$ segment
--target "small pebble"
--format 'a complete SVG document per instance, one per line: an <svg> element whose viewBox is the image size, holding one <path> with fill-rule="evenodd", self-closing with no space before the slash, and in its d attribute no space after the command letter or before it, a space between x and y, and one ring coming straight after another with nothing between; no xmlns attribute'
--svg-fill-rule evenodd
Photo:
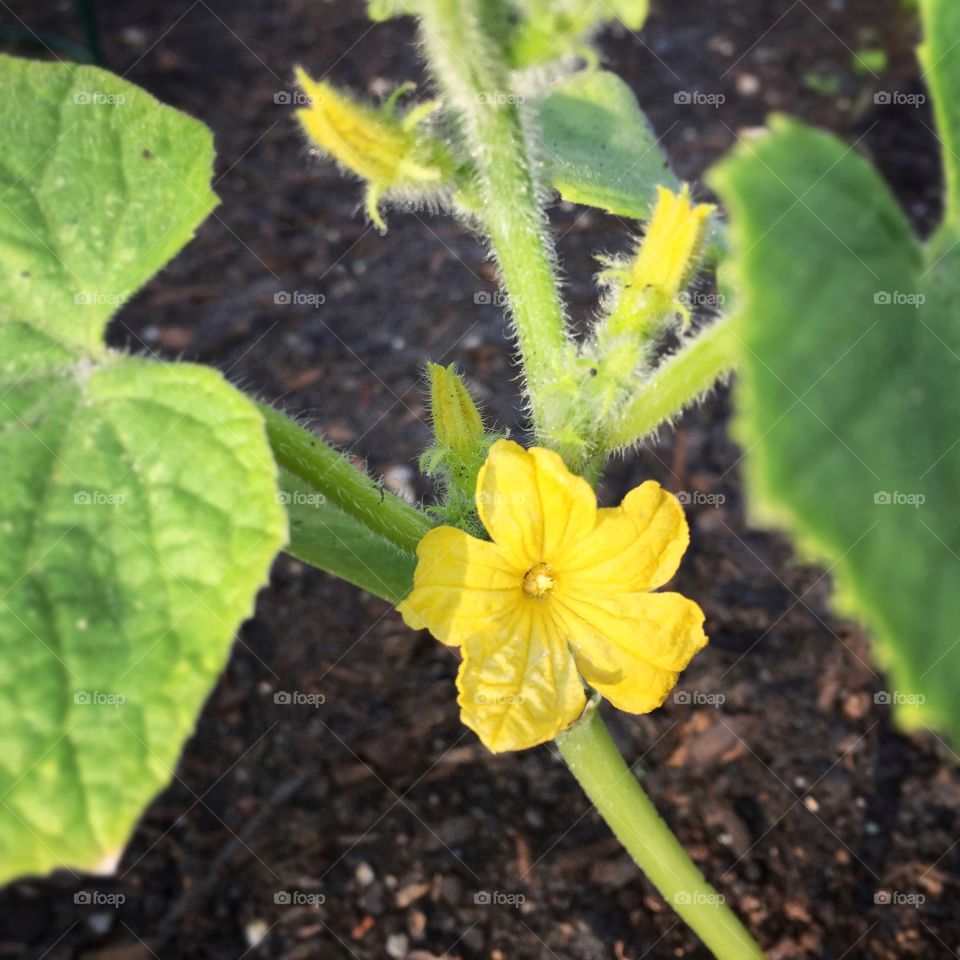
<svg viewBox="0 0 960 960"><path fill-rule="evenodd" d="M403 960L407 956L409 944L408 937L404 934L392 934L387 937L385 948L387 954L395 960Z"/></svg>
<svg viewBox="0 0 960 960"><path fill-rule="evenodd" d="M375 880L375 873L370 864L365 861L361 861L357 866L355 870L355 877L360 886L365 887L370 885Z"/></svg>

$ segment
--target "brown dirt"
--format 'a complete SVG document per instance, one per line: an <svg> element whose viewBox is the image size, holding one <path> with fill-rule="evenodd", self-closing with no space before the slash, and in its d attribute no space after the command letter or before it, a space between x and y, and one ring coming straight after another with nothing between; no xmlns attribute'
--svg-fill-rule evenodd
<svg viewBox="0 0 960 960"><path fill-rule="evenodd" d="M282 557L169 787L147 810L115 879L57 877L14 884L0 895L0 956L56 960L314 958L658 960L708 956L630 865L550 748L493 758L459 725L453 692L454 658L426 635L411 636L384 603ZM384 238L357 218L358 187L310 160L284 103L294 62L374 94L419 73L407 20L370 28L358 2L131 0L99 12L108 66L207 121L216 132L222 205L183 254L124 311L112 333L117 345L214 364L240 384L312 417L323 433L403 484L428 438L420 385L423 360L458 359L501 426L520 428L510 351L497 307L474 304L474 293L495 288L491 268L477 242L449 219L394 211ZM829 577L796 561L784 539L752 529L744 520L736 448L727 437L728 394L723 389L672 433L612 470L603 492L611 500L645 477L724 499L690 506L694 542L677 585L706 609L713 642L683 678L682 690L725 697L723 704L675 702L641 719L609 712L614 733L683 842L768 949L771 960L885 960L955 956L960 947L958 810L960 787L954 753L933 735L900 736L874 695L885 688L861 631L831 614ZM939 205L937 157L926 111L873 106L873 89L921 90L912 52L916 26L893 0L694 0L682 5L661 0L641 37L614 28L602 37L604 60L636 89L681 174L694 179L771 110L787 111L856 140L881 166L920 229L930 227ZM623 247L631 225L588 211L559 208L554 216L573 314L581 321L594 308L593 253ZM67 3L33 0L0 9L0 30L17 24L80 39ZM891 63L877 78L851 69L852 49L887 48ZM719 109L677 105L676 90L724 93ZM119 909L77 905L75 893L94 890L126 897ZM286 689L324 695L320 707L276 705L273 694ZM321 308L275 305L280 290L325 294ZM525 898L522 905L484 905L484 891ZM878 904L883 890L926 901ZM298 891L309 903L276 903L280 891ZM832 76L837 94L816 92Z"/></svg>

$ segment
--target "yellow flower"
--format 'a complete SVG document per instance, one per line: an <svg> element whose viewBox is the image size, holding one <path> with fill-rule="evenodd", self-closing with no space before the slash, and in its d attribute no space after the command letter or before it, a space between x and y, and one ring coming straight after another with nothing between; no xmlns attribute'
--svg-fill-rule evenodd
<svg viewBox="0 0 960 960"><path fill-rule="evenodd" d="M549 740L579 717L586 703L583 680L622 710L643 714L661 705L691 657L707 643L698 605L676 593L650 593L672 577L689 542L687 524L677 499L650 480L629 493L618 508L599 509L589 483L568 471L559 455L539 447L526 450L508 440L494 443L477 480L476 501L479 515L493 542L479 540L453 527L435 527L420 542L413 591L397 608L412 629L428 628L442 642L460 647L463 657L457 680L462 719L492 751L523 749Z"/></svg>
<svg viewBox="0 0 960 960"><path fill-rule="evenodd" d="M616 336L629 332L647 333L665 315L678 312L687 317L688 309L678 298L686 288L697 265L703 239L714 205L691 203L688 185L684 185L679 195L662 186L657 187L658 199L646 233L631 264L605 272L622 282L623 286L619 300L609 320L609 335Z"/></svg>
<svg viewBox="0 0 960 960"><path fill-rule="evenodd" d="M296 70L296 80L310 100L310 106L297 110L298 119L313 142L349 170L367 182L366 210L378 229L386 228L378 209L379 200L386 192L398 189L415 192L426 189L435 189L454 174L454 162L443 144L434 138L420 135L415 128L440 106L433 101L416 106L401 120L395 119L393 99L382 109L376 109L347 96L328 83L314 80L299 66Z"/></svg>

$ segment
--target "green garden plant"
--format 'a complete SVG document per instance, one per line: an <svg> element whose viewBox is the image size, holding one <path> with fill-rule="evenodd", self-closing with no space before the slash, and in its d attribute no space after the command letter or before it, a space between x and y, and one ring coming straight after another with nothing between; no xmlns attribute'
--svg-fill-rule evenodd
<svg viewBox="0 0 960 960"><path fill-rule="evenodd" d="M439 501L421 510L392 495L302 424L240 392L211 369L126 355L105 346L104 329L117 308L179 250L213 208L211 137L203 126L99 69L0 58L0 111L6 136L0 157L0 463L0 669L5 697L0 720L0 881L56 868L110 869L149 798L163 786L279 549L397 604L406 623L460 649L460 716L494 752L553 741L592 802L659 891L720 960L762 957L760 948L704 878L650 803L611 740L596 708L601 695L626 712L645 713L661 705L686 665L708 639L695 601L664 590L690 540L681 506L650 480L612 507L598 508L594 491L610 455L628 450L671 421L739 364L743 371L737 421L753 495L833 565L851 608L871 626L899 689L915 695L905 719L960 727L950 695L960 672L950 574L960 568L960 532L948 496L960 470L950 378L960 353L953 274L960 227L960 55L960 13L946 0L924 0L925 61L946 150L947 208L942 229L922 246L865 160L834 140L784 119L710 177L732 217L729 238L716 210L675 179L631 90L596 63L589 36L606 19L641 28L645 3L518 0L378 0L370 16L416 15L435 92L417 102L408 83L378 106L296 71L308 103L297 116L316 148L362 180L368 220L386 230L393 205L420 203L460 218L488 244L502 282L524 385L531 443L525 449L486 421L453 366L428 369L435 438L420 467L438 481ZM545 206L555 196L646 223L628 257L601 265L596 321L581 340L568 330ZM715 264L736 311L694 323L687 293L697 274ZM908 510L899 495L923 496L924 511Z"/></svg>

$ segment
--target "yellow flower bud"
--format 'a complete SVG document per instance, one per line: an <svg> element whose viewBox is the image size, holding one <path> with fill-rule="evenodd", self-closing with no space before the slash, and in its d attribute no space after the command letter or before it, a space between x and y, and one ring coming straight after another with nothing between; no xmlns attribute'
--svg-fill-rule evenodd
<svg viewBox="0 0 960 960"><path fill-rule="evenodd" d="M623 268L607 272L624 284L619 299L608 323L607 335L616 336L629 332L648 333L669 313L687 314L686 307L677 299L688 284L699 260L704 236L714 204L692 204L688 185L684 185L679 194L659 185L656 206L634 260Z"/></svg>
<svg viewBox="0 0 960 960"><path fill-rule="evenodd" d="M400 120L393 115L393 101L380 110L359 102L324 82L313 80L298 66L295 78L310 100L310 106L297 110L298 120L314 144L349 170L367 182L366 208L371 219L382 231L386 228L378 210L378 201L386 192L399 188L415 192L427 188L435 189L452 178L455 167L453 159L440 140L418 134L416 127L438 107L436 103L421 104Z"/></svg>
<svg viewBox="0 0 960 960"><path fill-rule="evenodd" d="M469 455L484 441L485 432L481 416L466 387L452 364L447 367L429 362L428 369L430 380L432 416L437 448L462 456Z"/></svg>

